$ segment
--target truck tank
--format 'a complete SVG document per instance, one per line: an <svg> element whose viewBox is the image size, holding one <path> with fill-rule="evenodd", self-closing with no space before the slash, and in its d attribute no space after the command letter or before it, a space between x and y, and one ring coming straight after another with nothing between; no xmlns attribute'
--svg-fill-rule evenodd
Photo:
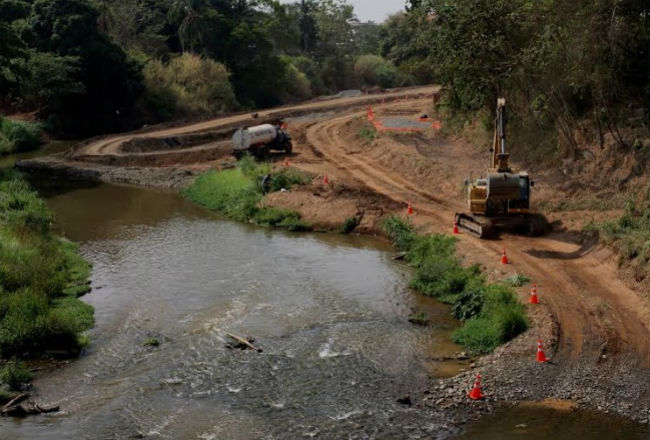
<svg viewBox="0 0 650 440"><path fill-rule="evenodd" d="M235 151L242 151L247 150L252 146L271 143L277 137L277 128L270 124L263 124L261 125L239 129L233 134L232 141L232 146Z"/></svg>

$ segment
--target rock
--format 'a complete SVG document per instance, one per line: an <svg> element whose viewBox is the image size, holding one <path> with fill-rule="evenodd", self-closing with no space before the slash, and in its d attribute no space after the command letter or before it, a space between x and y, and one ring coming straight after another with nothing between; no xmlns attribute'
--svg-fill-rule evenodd
<svg viewBox="0 0 650 440"><path fill-rule="evenodd" d="M412 401L410 395L407 395L403 397L397 399L397 402L401 404L410 406L412 405Z"/></svg>
<svg viewBox="0 0 650 440"><path fill-rule="evenodd" d="M524 423L515 425L515 428L519 428L521 429L526 428L529 426L526 424L522 424Z"/></svg>
<svg viewBox="0 0 650 440"><path fill-rule="evenodd" d="M456 359L460 360L464 360L469 359L469 357L466 352L461 352L456 354Z"/></svg>

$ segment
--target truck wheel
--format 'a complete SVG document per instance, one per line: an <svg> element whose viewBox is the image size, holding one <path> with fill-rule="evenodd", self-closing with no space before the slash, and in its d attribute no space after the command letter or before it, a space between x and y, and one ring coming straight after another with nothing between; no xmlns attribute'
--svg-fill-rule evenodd
<svg viewBox="0 0 650 440"><path fill-rule="evenodd" d="M292 143L290 142L286 142L284 148L285 154L290 155L292 152Z"/></svg>

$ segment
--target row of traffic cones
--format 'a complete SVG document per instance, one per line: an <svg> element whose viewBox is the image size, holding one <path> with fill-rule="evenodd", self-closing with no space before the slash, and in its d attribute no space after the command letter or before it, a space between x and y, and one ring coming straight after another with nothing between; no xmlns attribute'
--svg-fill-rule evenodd
<svg viewBox="0 0 650 440"><path fill-rule="evenodd" d="M473 387L469 392L468 397L473 400L480 400L486 397L485 396L481 389L481 382L482 376L478 373ZM545 356L543 349L542 340L538 339L536 359L537 363L547 363L550 359Z"/></svg>

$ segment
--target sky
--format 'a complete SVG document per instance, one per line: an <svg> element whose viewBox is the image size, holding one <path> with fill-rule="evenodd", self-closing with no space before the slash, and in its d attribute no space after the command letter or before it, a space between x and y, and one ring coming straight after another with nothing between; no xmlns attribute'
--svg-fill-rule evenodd
<svg viewBox="0 0 650 440"><path fill-rule="evenodd" d="M389 15L399 11L404 10L405 2L404 0L347 0L348 3L354 6L354 10L360 21L367 21L371 20L377 23L384 21L387 17ZM297 0L281 0L282 3L293 3Z"/></svg>

